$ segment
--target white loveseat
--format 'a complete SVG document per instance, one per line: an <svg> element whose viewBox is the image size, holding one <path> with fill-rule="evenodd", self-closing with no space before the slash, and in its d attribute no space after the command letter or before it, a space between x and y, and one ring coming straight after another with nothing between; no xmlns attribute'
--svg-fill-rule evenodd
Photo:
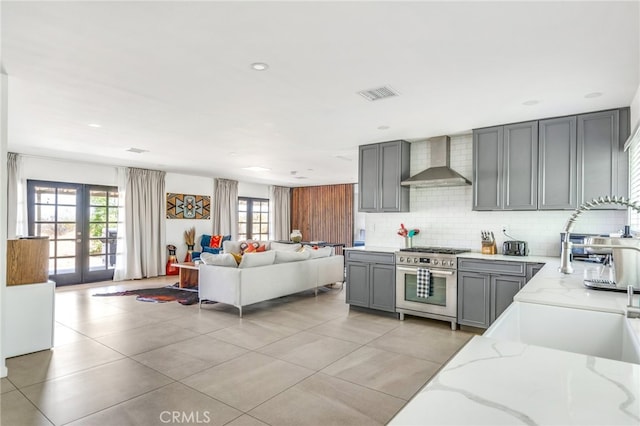
<svg viewBox="0 0 640 426"><path fill-rule="evenodd" d="M331 255L323 257L316 257L316 253L309 249L305 250L306 254L293 253L294 245L284 250L272 249L262 253L246 253L238 267L206 264L199 264L199 290L200 308L205 300L232 305L238 308L240 317L244 306L279 297L313 289L317 296L317 288L325 285L344 281L344 259L342 255ZM229 261L219 257L218 262L229 265ZM220 256L232 256L227 253ZM307 260L299 260L304 256Z"/></svg>

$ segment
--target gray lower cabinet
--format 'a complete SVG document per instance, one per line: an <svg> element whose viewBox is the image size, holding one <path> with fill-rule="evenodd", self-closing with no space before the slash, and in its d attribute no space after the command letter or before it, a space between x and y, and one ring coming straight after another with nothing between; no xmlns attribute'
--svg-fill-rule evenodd
<svg viewBox="0 0 640 426"><path fill-rule="evenodd" d="M346 250L346 302L351 305L391 312L396 312L395 295L395 262L394 253L370 252Z"/></svg>
<svg viewBox="0 0 640 426"><path fill-rule="evenodd" d="M513 297L527 283L527 267L525 262L498 261L489 261L478 259L472 259L458 258L458 324L482 328L488 328L513 301Z"/></svg>
<svg viewBox="0 0 640 426"><path fill-rule="evenodd" d="M458 304L457 314L458 324L482 328L488 328L490 321L490 275L485 273L469 272L458 271L458 296L457 300Z"/></svg>
<svg viewBox="0 0 640 426"><path fill-rule="evenodd" d="M490 283L490 312L489 325L495 321L513 301L514 297L526 283L526 278L522 276L514 276L492 275Z"/></svg>
<svg viewBox="0 0 640 426"><path fill-rule="evenodd" d="M526 266L526 282L527 282L536 274L540 271L545 264L543 263L527 263Z"/></svg>
<svg viewBox="0 0 640 426"><path fill-rule="evenodd" d="M358 181L359 199L359 212L409 212L409 187L400 185L402 181L410 176L410 144L405 140L393 141L359 146L359 177Z"/></svg>
<svg viewBox="0 0 640 426"><path fill-rule="evenodd" d="M473 210L533 210L537 209L538 163L538 121L533 121L502 126L474 130L473 141Z"/></svg>

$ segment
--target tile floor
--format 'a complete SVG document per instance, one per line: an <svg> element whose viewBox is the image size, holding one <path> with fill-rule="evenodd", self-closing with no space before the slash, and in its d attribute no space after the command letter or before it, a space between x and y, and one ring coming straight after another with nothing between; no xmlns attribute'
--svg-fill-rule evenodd
<svg viewBox="0 0 640 426"><path fill-rule="evenodd" d="M238 318L236 309L225 305L184 306L174 302L160 304L135 301L135 296L93 297L95 293L113 292L128 288L157 287L175 282L175 276L155 279L118 283L111 282L59 288L56 293L55 349L7 359L9 375L0 382L0 425L136 425L189 424L232 425L374 425L387 423L403 406L472 335L470 331L451 331L448 323L412 317L402 322L391 317L350 309L345 303L345 290L323 288L315 298L311 291L246 307L242 320Z"/></svg>

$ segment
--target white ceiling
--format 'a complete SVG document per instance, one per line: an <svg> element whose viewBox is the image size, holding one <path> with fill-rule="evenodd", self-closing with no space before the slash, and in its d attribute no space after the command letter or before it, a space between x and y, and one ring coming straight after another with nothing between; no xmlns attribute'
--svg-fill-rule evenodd
<svg viewBox="0 0 640 426"><path fill-rule="evenodd" d="M357 145L395 139L420 140L438 135L468 133L472 128L630 105L639 84L639 2L322 2L1 2L2 65L9 78L9 150L26 154L146 168L277 185L294 186L357 182ZM387 84L400 93L398 97L370 102L355 93ZM260 72L249 68L252 62L267 62L270 69ZM266 173L242 170L246 165L270 168ZM150 151L139 154L127 152L131 146ZM603 93L599 98L584 97L593 92ZM540 101L535 106L522 105L529 100Z"/></svg>

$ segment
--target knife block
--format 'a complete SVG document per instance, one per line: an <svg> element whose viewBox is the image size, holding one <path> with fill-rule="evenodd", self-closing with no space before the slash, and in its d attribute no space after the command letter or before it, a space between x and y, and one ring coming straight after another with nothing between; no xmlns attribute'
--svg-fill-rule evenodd
<svg viewBox="0 0 640 426"><path fill-rule="evenodd" d="M481 251L482 254L490 254L492 255L497 253L497 249L495 241L491 242L482 242L482 246Z"/></svg>

